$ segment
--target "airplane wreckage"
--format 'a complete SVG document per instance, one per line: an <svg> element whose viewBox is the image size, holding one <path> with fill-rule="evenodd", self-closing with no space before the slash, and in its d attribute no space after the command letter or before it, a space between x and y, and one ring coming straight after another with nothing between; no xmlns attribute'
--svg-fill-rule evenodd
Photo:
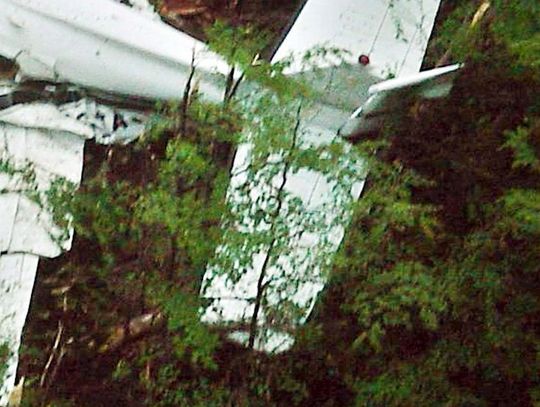
<svg viewBox="0 0 540 407"><path fill-rule="evenodd" d="M0 55L16 63L19 70L15 81L0 81L0 285L0 341L7 343L12 351L0 394L0 406L6 405L15 380L21 334L28 311L39 257L53 258L70 249L73 231L66 235L55 225L49 206L38 202L55 181L63 179L77 185L81 182L84 140L94 139L99 143L130 143L143 133L148 116L143 112L90 96L95 89L126 99L130 97L157 100L179 99L187 83L194 58L200 95L210 101L222 101L226 77L232 68L203 43L163 22L145 1L132 2L132 7L113 0L0 0ZM293 56L287 75L308 75L298 57L319 44L349 51L343 60L333 62L326 59L314 63L328 74L311 82L323 95L300 117L301 143L327 143L376 131L388 116L400 109L404 94L415 92L426 99L448 95L458 64L419 73L440 0L334 0L308 0L303 3L270 61L277 62ZM308 210L324 210L325 220L319 227L288 236L288 249L276 255L271 244L250 255L249 266L238 270L240 277L231 282L224 273L209 266L203 279L201 294L210 304L200 312L203 322L237 327L253 321L260 327L252 347L267 352L282 352L293 346L293 335L278 328L265 328L270 317L266 311L286 296L286 300L302 311L286 315L288 327L295 327L306 321L326 280L324 272L341 243L350 218L349 204L359 198L364 184L365 170L359 160L339 163L342 168L355 168L359 178L349 180L346 188L336 189L333 181L322 174L308 169L276 175L276 183L286 180L281 186ZM236 151L227 200L238 199L234 190L243 186L242 170L250 163L251 147L249 140ZM30 101L20 95L28 92L27 80L37 80L43 85ZM248 331L237 328L229 333L230 338L244 344L250 340ZM268 193L267 185L254 185L250 197L254 200ZM265 286L265 306L257 308L253 300L261 286ZM246 212L242 228L256 232ZM36 189L39 199L26 197L25 190ZM228 252L227 239L217 250L217 255ZM35 176L29 178L21 168L32 166ZM292 287L286 287L289 279L301 282ZM395 79L384 81L390 71ZM396 32L396 17L399 21L399 36Z"/></svg>

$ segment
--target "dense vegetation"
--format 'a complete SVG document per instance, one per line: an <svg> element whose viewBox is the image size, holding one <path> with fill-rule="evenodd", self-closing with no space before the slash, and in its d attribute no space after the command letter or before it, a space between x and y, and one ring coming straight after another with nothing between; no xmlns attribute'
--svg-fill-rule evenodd
<svg viewBox="0 0 540 407"><path fill-rule="evenodd" d="M258 143L262 166L269 152L287 151L285 166L299 162L322 170L333 161L317 159L320 149L294 156L295 100L310 93L279 76L279 68L261 64L249 67L258 47L248 31L236 32L220 28L223 40L214 46L244 69L250 80L262 82L269 91L249 104L237 104L231 92L224 104L208 104L191 92L176 106L161 106L145 138L132 147L88 147L83 187L64 207L73 214L77 237L74 249L62 259L48 262L42 270L25 339L22 368L27 376L26 405L83 406L333 406L442 405L459 406L508 405L531 406L540 404L540 276L540 5L528 0L497 0L481 22L472 29L468 26L476 7L465 2L446 19L433 43L435 59L450 49L450 58L466 62L448 99L433 101L411 101L411 107L375 138L361 141L350 154L362 154L370 170L368 186L355 208L354 220L330 274L330 283L309 322L297 331L295 347L285 354L270 356L228 342L220 329L199 323L201 277L224 234L223 217L234 212L225 202L232 153L257 114L265 124ZM349 154L334 145L326 155ZM245 48L230 47L244 42Z"/></svg>

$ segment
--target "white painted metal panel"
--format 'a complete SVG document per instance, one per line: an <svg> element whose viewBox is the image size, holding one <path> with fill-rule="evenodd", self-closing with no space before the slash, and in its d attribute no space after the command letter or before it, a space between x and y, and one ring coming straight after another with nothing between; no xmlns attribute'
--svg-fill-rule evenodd
<svg viewBox="0 0 540 407"><path fill-rule="evenodd" d="M350 54L343 56L346 63L357 64L359 55L369 55L371 62L366 68L370 73L383 79L391 72L396 76L415 73L419 70L439 5L440 0L335 0L331 2L327 0L309 0L297 20L275 55L274 61L280 61L291 55L301 57L308 51L317 46L335 47L346 51ZM298 57L289 72L296 73L305 70ZM320 60L320 65L325 66L332 65L327 61Z"/></svg>
<svg viewBox="0 0 540 407"><path fill-rule="evenodd" d="M41 103L30 103L28 104L19 104L0 111L0 122L8 124L15 127L29 129L27 128L46 130L53 130L56 132L67 132L78 135L85 138L92 138L94 135L90 128L80 121L67 117L53 104Z"/></svg>
<svg viewBox="0 0 540 407"><path fill-rule="evenodd" d="M60 248L55 240L62 233L54 224L47 207L43 208L25 196L24 189L30 189L45 192L55 178L61 177L76 184L80 181L82 170L84 139L77 134L61 131L55 132L49 129L38 129L25 127L12 125L2 122L3 118L0 113L0 155L18 169L31 165L36 177L36 185L30 185L15 175L8 181L5 173L6 184L5 188L18 193L16 198L14 194L8 194L0 200L2 213L9 215L2 219L1 239L4 252L31 253L48 257L54 257L60 254L62 249L69 249L72 239L62 242ZM40 114L40 108L25 110L29 126L34 124L33 120ZM36 117L32 114L37 109Z"/></svg>
<svg viewBox="0 0 540 407"><path fill-rule="evenodd" d="M0 376L0 406L6 406L9 394L15 383L18 360L18 355L17 351L20 345L21 335L29 307L39 257L31 254L13 254L9 255L0 255L0 342L8 344L13 351L8 363L8 368L3 378Z"/></svg>
<svg viewBox="0 0 540 407"><path fill-rule="evenodd" d="M162 99L177 99L182 95L188 76L193 54L200 72L225 74L229 69L222 59L207 49L206 45L158 20L150 19L136 11L110 0L77 1L67 0L0 0L0 54L19 63L22 74L35 78L71 82L90 87L131 95ZM210 79L201 80L200 89L208 97L218 99L221 95L221 88Z"/></svg>
<svg viewBox="0 0 540 407"><path fill-rule="evenodd" d="M53 221L50 213L46 208L42 208L36 203L25 197L21 196L18 203L16 216L14 221L12 235L9 247L8 252L13 253L30 253L45 257L55 257L61 254L65 250L71 249L72 233L69 233L67 239L62 239L64 235L64 231L58 228Z"/></svg>
<svg viewBox="0 0 540 407"><path fill-rule="evenodd" d="M355 108L365 102L369 96L367 88L379 79L408 74L419 71L440 0L334 0L310 0L306 4L291 30L274 56L273 62L284 60L290 55L300 56L315 46L337 47L349 52L342 60L323 58L315 59L315 67L322 68L322 83L314 83L321 92L320 103L302 118L302 142L316 144L330 143L336 139L337 132ZM342 169L356 171L357 179L348 179L348 187L336 191L335 183L326 176L311 170L290 171L286 177L285 189L303 202L306 212L312 211L325 219L312 231L307 225L300 237L291 237L288 243L289 249L276 256L272 254L270 246L252 254L252 264L248 270L228 270L242 277L237 281L229 281L222 270L208 269L203 286L203 295L212 302L202 317L204 321L246 325L253 314L255 295L265 261L269 260L274 265L264 271L265 304L258 317L260 328L271 323L272 307L285 300L299 307L303 311L291 315L286 324L289 328L303 323L307 319L326 280L325 274L342 240L350 218L349 205L359 197L363 186L361 161L348 162L344 160L336 165L334 176ZM292 338L278 329L260 332L256 342L258 349L269 351L282 351L292 344ZM229 193L229 200L239 199L233 190L242 184L242 170L249 159L249 146L244 146L233 166L233 176ZM287 72L292 75L301 73L309 80L317 81L317 72L307 78L305 72L314 68L303 65L298 57ZM254 203L268 192L268 187L260 185L250 195ZM232 336L238 340L247 342L248 335L246 329L238 329ZM368 66L361 66L356 62L361 54L369 55L371 61ZM284 336L290 338L277 347L276 341ZM228 249L226 243L217 253L226 253ZM246 218L256 215L245 213ZM275 181L283 178L279 173ZM247 219L244 224L254 224Z"/></svg>
<svg viewBox="0 0 540 407"><path fill-rule="evenodd" d="M372 95L376 93L388 91L416 85L458 70L463 65L459 64L455 64L447 66L441 67L406 76L388 80L369 87L369 93Z"/></svg>
<svg viewBox="0 0 540 407"><path fill-rule="evenodd" d="M17 208L18 200L19 198L17 194L13 193L0 193L0 241L0 252L7 252L12 238L12 234Z"/></svg>
<svg viewBox="0 0 540 407"><path fill-rule="evenodd" d="M290 67L289 73L296 73L305 69L300 60L306 53L316 47L333 47L349 51L350 55L344 57L348 63L355 63L360 54L368 54L376 36L378 28L384 19L388 1L380 0L335 0L331 2L324 0L310 0L305 5L300 15L273 58L274 61L279 61L294 55L296 59L294 64ZM321 60L320 65L330 67L330 63Z"/></svg>
<svg viewBox="0 0 540 407"><path fill-rule="evenodd" d="M0 293L0 341L7 340L13 352L4 386L0 391L0 406L5 405L8 394L14 383L17 364L17 352L34 282L38 256L53 257L70 248L73 231L68 229L67 239L63 231L54 224L49 207L42 207L29 198L25 190L29 188L42 193L48 190L51 182L60 177L77 185L81 180L83 161L83 150L85 139L91 137L107 142L116 141L123 142L131 140L144 130L144 115L99 105L89 99L60 106L44 103L34 103L17 105L0 111L0 157L18 169L30 164L35 174L35 184L29 184L17 175L0 174ZM125 127L114 129L114 119L120 114Z"/></svg>

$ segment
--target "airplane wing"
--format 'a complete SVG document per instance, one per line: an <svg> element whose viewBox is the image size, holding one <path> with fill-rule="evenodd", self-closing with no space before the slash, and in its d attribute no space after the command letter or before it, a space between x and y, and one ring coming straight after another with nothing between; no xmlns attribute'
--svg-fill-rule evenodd
<svg viewBox="0 0 540 407"><path fill-rule="evenodd" d="M274 55L273 61L280 61L292 54L298 57L290 69L291 73L301 72L304 68L300 58L307 52L318 46L343 49L349 53L344 56L344 62L354 65L358 64L360 55L369 57L369 64L365 65L372 74L383 80L390 73L397 77L415 73L419 71L439 6L440 0L335 0L331 4L324 0L310 0L305 3L298 17ZM332 66L331 62L321 60L319 66Z"/></svg>
<svg viewBox="0 0 540 407"><path fill-rule="evenodd" d="M62 179L78 186L82 175L84 142L90 138L95 138L98 142L107 143L114 141L122 143L134 139L144 132L144 115L100 105L91 100L82 99L77 102L58 105L41 102L10 104L20 90L18 85L0 83L0 99L3 102L0 111L0 343L7 342L12 351L4 377L0 379L0 406L6 405L8 396L15 383L20 338L30 303L39 257L55 257L71 247L73 230L61 228L56 225L46 198L46 193L55 180ZM115 129L114 118L119 118L126 125Z"/></svg>
<svg viewBox="0 0 540 407"><path fill-rule="evenodd" d="M201 92L210 100L221 100L225 75L229 69L226 63L203 43L163 23L144 0L133 0L133 9L112 0L75 1L71 0L0 0L0 55L17 63L20 78L72 83L90 90L103 90L110 93L152 99L181 99L194 61L197 69L195 77ZM72 230L65 231L55 225L50 211L28 196L26 189L43 194L54 180L62 177L77 186L80 181L83 162L83 147L85 139L94 137L99 142L130 142L143 131L145 119L136 112L114 108L86 99L57 106L35 100L26 101L23 89L17 85L0 83L0 192L0 320L0 342L8 341L12 353L0 392L0 406L6 405L8 395L14 385L20 336L29 306L39 256L54 257L71 247ZM19 169L29 166L35 176L29 186ZM125 126L117 128L113 124L119 114Z"/></svg>
<svg viewBox="0 0 540 407"><path fill-rule="evenodd" d="M21 76L58 82L71 82L85 87L101 89L111 92L155 99L180 99L189 76L193 55L197 66L197 75L201 76L201 91L213 100L220 100L222 93L222 76L228 74L229 66L217 55L209 51L205 44L175 29L159 20L152 19L136 10L110 0L75 1L65 0L0 0L0 55L18 62Z"/></svg>
<svg viewBox="0 0 540 407"><path fill-rule="evenodd" d="M194 52L201 77L199 90L211 100L220 100L223 93L223 76L230 68L217 56L209 52L204 44L161 23L108 0L77 2L66 0L0 0L0 55L17 61L23 74L34 78L69 82L122 94L159 99L177 99L183 92ZM335 0L308 0L274 55L273 62L281 61L292 53L297 57L287 73L291 75L304 75L323 95L301 114L301 143L330 143L354 110L368 98L370 85L392 76L398 77L418 71L438 6L439 0ZM274 181L284 180L281 190L298 199L309 214L316 216L325 215L316 225L297 225L295 235L278 254L271 243L251 255L251 266L245 270L228 270L241 277L234 281L221 279L210 267L205 276L205 295L210 303L202 318L209 322L244 324L255 316L256 325L261 326L272 319L272 310L286 303L289 310L277 330L259 331L256 348L275 351L287 349L293 342L285 327L293 328L306 320L325 281L325 271L341 241L349 218L348 203L359 197L363 184L360 176L351 178L338 189L328 177L306 168L295 171L282 170ZM36 161L39 181L46 185L57 170L63 172L66 168L74 183L79 181L83 138L90 136L79 121L81 111L91 116L92 105L60 107L31 106L31 115L20 107L2 112L2 145L23 160ZM61 249L50 238L54 227L45 213L14 191L7 191L0 198L8 216L0 219L1 243L0 270L6 283L17 285L8 303L21 305L17 311L1 303L0 325L7 326L6 319L16 316L12 335L16 350L29 301L38 255L55 256ZM310 67L303 64L300 55L316 44L348 50L343 60L323 58ZM229 197L234 200L244 181L240 174L249 162L252 146L247 144L240 147L235 159ZM63 164L53 169L37 154L35 140L41 140L55 151L51 153ZM336 163L335 173L363 173L359 159L354 162L343 160ZM262 286L264 290L264 306L256 314L254 299ZM265 186L253 185L251 198L255 203L265 190ZM230 334L239 341L248 341L243 327ZM13 184L13 179L3 178L0 182L4 186ZM225 252L232 246L225 244L218 251ZM46 128L42 123L55 123Z"/></svg>
<svg viewBox="0 0 540 407"><path fill-rule="evenodd" d="M246 255L252 257L249 266L233 263L227 273L212 266L205 275L202 294L209 302L202 319L210 323L227 324L233 328L230 337L261 350L272 352L284 351L294 343L291 333L296 326L305 322L314 306L318 294L324 287L328 270L350 220L350 204L359 197L362 190L364 173L361 158L352 155L347 159L337 160L331 172L324 174L309 168L289 170L285 167L269 184L278 185L283 179L282 188L274 188L276 200L281 192L289 194L288 202L296 198L301 203L304 219L318 219L317 225L307 222L298 224L298 218L290 217L288 237L280 239L278 251L276 240L269 241L263 248L258 246ZM390 77L399 78L419 71L438 8L440 0L310 0L305 3L290 30L275 53L272 62L280 62L292 55L292 62L285 74L304 77L320 93L319 99L304 111L300 121L300 134L304 143L330 143L338 141L337 134L355 110L368 99L370 86ZM229 200L240 205L246 198L244 191L249 191L249 200L263 211L269 200L269 185L260 185L256 173L250 186L245 175L254 146L248 142L238 148L233 166ZM231 240L218 248L218 257L249 250L249 240L271 224L246 232L243 239ZM318 45L345 50L341 58L321 56L306 64L301 57ZM244 225L253 224L257 211L252 208L245 212ZM342 177L339 186L335 180L345 173L356 174L347 178ZM255 341L251 337L255 320L257 329ZM292 215L283 209L278 216L285 217Z"/></svg>
<svg viewBox="0 0 540 407"><path fill-rule="evenodd" d="M4 171L0 172L0 254L0 341L8 343L13 352L8 362L4 379L0 388L0 405L6 405L8 395L14 385L18 356L16 352L20 343L20 337L28 310L38 262L40 255L51 257L57 256L64 249L68 249L71 242L71 232L66 239L62 237L62 232L53 222L51 213L38 203L35 194L42 195L57 176L62 176L75 183L79 182L82 172L83 147L86 134L79 123L73 120L54 124L55 118L48 106L31 109L27 107L26 112L16 109L0 110L0 166ZM32 166L31 177L26 177L24 172Z"/></svg>

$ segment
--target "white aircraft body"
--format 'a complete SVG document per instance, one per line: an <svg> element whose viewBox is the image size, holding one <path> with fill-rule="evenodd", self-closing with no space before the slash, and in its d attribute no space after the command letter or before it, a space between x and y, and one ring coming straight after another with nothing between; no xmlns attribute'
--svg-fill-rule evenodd
<svg viewBox="0 0 540 407"><path fill-rule="evenodd" d="M211 100L220 100L222 90L221 81L228 68L222 59L208 50L205 44L163 23L146 2L139 1L135 10L110 0L77 1L67 0L0 0L0 55L17 63L19 80L32 79L71 83L93 89L101 89L114 94L165 100L181 98L194 60L197 66L196 80L205 96ZM64 237L65 231L55 225L49 208L30 199L23 190L36 188L42 197L54 180L62 178L78 186L82 173L84 140L91 138L103 143L128 142L143 132L146 118L141 114L105 106L88 99L62 105L37 101L32 103L9 105L15 87L8 81L0 83L0 110L3 103L8 107L0 111L0 162L20 168L30 165L37 176L35 183L30 185L19 175L0 172L0 319L0 343L8 343L11 352L6 373L0 380L0 406L5 406L15 382L20 340L31 298L39 257L55 257L71 247L72 230ZM118 114L128 126L115 129L114 120ZM56 86L52 85L45 91L52 92Z"/></svg>
<svg viewBox="0 0 540 407"><path fill-rule="evenodd" d="M0 55L18 63L20 79L29 78L69 83L123 95L156 99L180 99L194 61L197 68L199 90L205 98L215 101L222 99L224 78L230 69L222 59L208 50L205 44L168 26L142 5L138 11L109 0L0 0ZM337 47L350 52L344 58L314 61L325 79L313 83L324 95L301 114L299 144L330 144L346 124L356 126L363 121L360 106L369 98L373 112L395 89L417 85L454 71L457 67L417 76L432 28L440 0L307 0L273 58L274 63L292 54L297 57L286 74L312 77L314 70L303 65L299 56L316 45ZM297 197L308 213L325 213L325 220L316 227L291 237L286 250L275 253L270 245L251 255L250 266L239 271L242 277L234 283L221 271L210 266L205 275L201 295L209 300L209 306L201 311L203 322L241 326L254 319L254 299L260 287L264 286L265 305L255 314L257 337L253 347L274 353L288 349L294 343L290 331L307 319L326 280L326 272L342 239L350 217L349 204L361 195L365 170L359 158L338 163L336 171L353 171L359 178L351 178L339 188L326 176L312 170L282 171L271 183L286 179L282 189L292 197ZM103 142L129 142L143 130L145 118L136 112L124 111L86 99L58 106L43 101L2 108L1 101L12 92L7 84L0 87L0 159L8 159L17 165L31 164L35 170L38 189L42 194L56 178L62 177L77 185L81 177L84 140L94 137ZM4 406L14 385L19 343L29 305L39 257L53 257L70 248L72 231L65 237L52 220L50 209L39 205L25 197L26 181L17 174L0 174L0 287L8 290L0 298L0 340L7 340L13 352L0 395L0 406ZM228 198L233 204L238 195L236 189L245 182L241 174L253 153L249 142L237 148ZM287 316L284 324L272 328L270 312L284 300L301 310ZM249 333L244 327L231 331L230 337L244 343L249 342ZM112 122L118 113L127 120L127 129L114 129ZM268 185L253 186L252 200L268 192ZM390 76L396 77L393 82L370 87ZM218 250L218 257L231 248L225 242ZM368 65L358 64L360 57L369 57ZM250 223L250 215L245 213L246 224ZM298 281L293 286L286 284L290 280Z"/></svg>
<svg viewBox="0 0 540 407"><path fill-rule="evenodd" d="M0 171L0 343L7 343L12 350L5 379L0 388L0 406L5 405L10 389L14 386L17 363L17 351L30 303L39 257L54 258L71 247L72 230L58 227L53 221L51 208L46 199L46 194L54 180L63 180L78 186L81 179L83 166L83 151L85 140L93 138L102 143L117 142L124 143L141 135L145 128L145 117L137 113L101 106L90 100L82 99L76 102L57 106L47 103L18 104L0 111L0 163L15 169L29 169L36 179L28 179L20 172ZM113 125L115 117L121 117L126 126L115 130ZM11 94L12 88L0 86L0 97Z"/></svg>
<svg viewBox="0 0 540 407"><path fill-rule="evenodd" d="M195 54L199 74L228 74L228 67L216 54L209 52L203 43L147 15L110 0L75 1L57 0L0 0L0 54L17 62L22 76L59 82L69 82L122 94L162 99L178 99L183 93L190 70L192 58ZM219 99L221 90L218 83L210 85L205 80L202 91L208 96Z"/></svg>
<svg viewBox="0 0 540 407"><path fill-rule="evenodd" d="M249 189L252 202L268 201L273 189L275 199L284 192L289 194L288 202L300 198L304 218L318 218L317 226L306 222L291 227L289 234L253 251L249 265L236 263L236 278L230 278L231 271L211 268L206 272L202 293L211 302L203 315L204 321L237 327L230 336L257 349L272 352L286 351L294 342L291 332L308 318L325 283L328 270L350 220L350 204L361 195L365 174L360 157L339 161L330 173L325 175L307 168L296 169L279 173L269 185L248 185L244 170L249 167L252 145L248 143L238 149L233 168L229 199L241 201L241 190ZM304 75L321 94L320 99L304 113L301 119L300 144L322 144L337 141L338 133L352 115L370 96L370 86L391 76L401 83L412 85L439 73L417 79L401 79L409 74L418 75L440 0L398 1L311 0L305 4L288 34L274 55L273 63L293 55L295 60L285 73L292 75ZM315 60L315 66L303 64L302 55L320 45L349 52L340 58ZM218 257L241 250L250 238L249 233L243 241L225 244L218 249ZM263 231L268 225L252 228L249 214L241 227L254 233ZM356 174L338 184L335 180L341 172ZM251 338L254 318L257 326L256 338ZM359 60L366 56L370 59L367 65L360 64ZM286 180L282 188L277 187L281 180ZM291 216L282 210L281 217ZM264 299L256 303L262 292Z"/></svg>

